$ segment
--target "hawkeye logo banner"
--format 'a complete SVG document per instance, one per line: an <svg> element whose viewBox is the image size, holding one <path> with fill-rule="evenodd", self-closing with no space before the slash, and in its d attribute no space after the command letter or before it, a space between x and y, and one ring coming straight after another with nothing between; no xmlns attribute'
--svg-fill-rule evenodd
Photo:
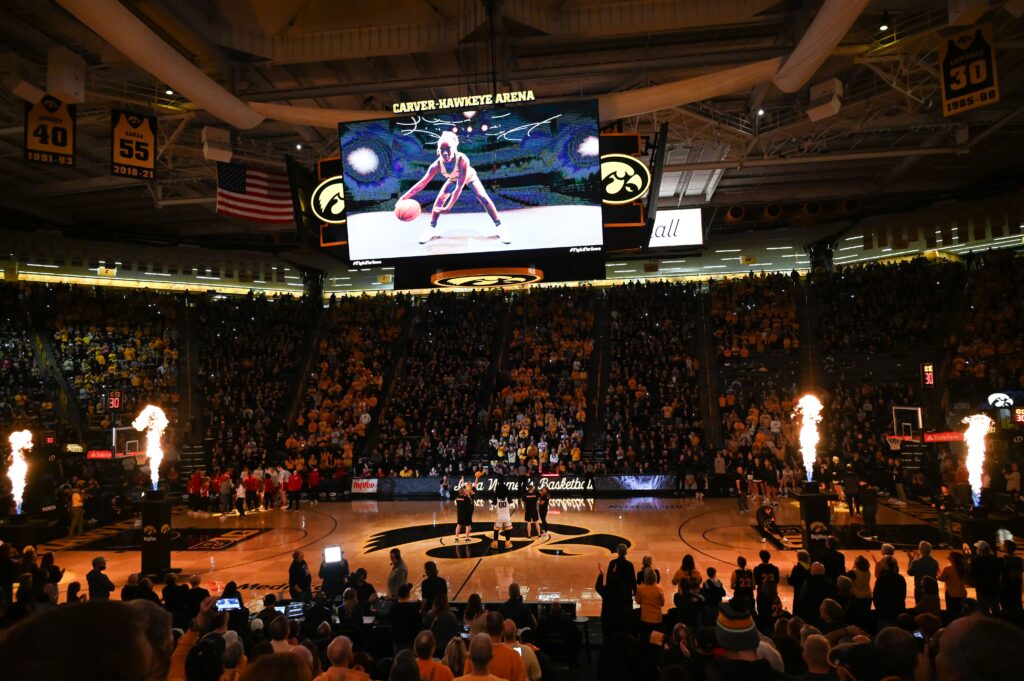
<svg viewBox="0 0 1024 681"><path fill-rule="evenodd" d="M442 272L432 275L431 282L434 286L454 288L462 287L469 288L500 288L522 286L543 281L543 271L535 268L510 268L485 268Z"/></svg>
<svg viewBox="0 0 1024 681"><path fill-rule="evenodd" d="M25 114L25 161L70 167L75 166L76 123L76 105L69 105L50 95L45 95L40 101L34 104L26 103Z"/></svg>
<svg viewBox="0 0 1024 681"><path fill-rule="evenodd" d="M939 62L943 107L943 115L947 117L998 102L1000 98L997 74L992 24L984 24L941 39L939 47Z"/></svg>
<svg viewBox="0 0 1024 681"><path fill-rule="evenodd" d="M111 171L113 175L149 180L155 179L156 156L156 116L138 114L121 111L111 111L111 132L112 154Z"/></svg>

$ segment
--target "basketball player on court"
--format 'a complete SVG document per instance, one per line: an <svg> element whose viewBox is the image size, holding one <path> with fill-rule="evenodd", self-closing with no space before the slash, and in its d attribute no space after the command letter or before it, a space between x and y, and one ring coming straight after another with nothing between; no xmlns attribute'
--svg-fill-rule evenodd
<svg viewBox="0 0 1024 681"><path fill-rule="evenodd" d="M512 547L511 536L513 525L511 518L511 507L509 497L508 489L503 480L499 481L496 492L496 500L495 505L496 515L493 538L491 545L491 549L497 549L499 533L504 537L504 548L508 549Z"/></svg>
<svg viewBox="0 0 1024 681"><path fill-rule="evenodd" d="M401 201L410 199L422 190L440 173L445 180L434 202L431 214L430 227L421 234L419 243L424 244L440 235L436 229L439 214L450 212L466 186L471 188L479 202L493 220L497 235L505 245L512 241L507 229L502 229L498 212L466 155L458 151L459 139L453 131L446 131L440 134L437 144L437 159L430 165L422 178L398 199Z"/></svg>
<svg viewBox="0 0 1024 681"><path fill-rule="evenodd" d="M538 539L541 535L538 506L539 496L537 489L532 482L528 485L524 500L524 509L525 507L524 519L527 525L527 538L533 538L535 529Z"/></svg>
<svg viewBox="0 0 1024 681"><path fill-rule="evenodd" d="M455 538L455 542L460 542L460 534L464 533L464 542L471 542L470 534L472 527L474 506L474 502L472 496L472 486L468 483L464 483L460 488L455 500L457 512L457 521Z"/></svg>
<svg viewBox="0 0 1024 681"><path fill-rule="evenodd" d="M541 530L544 535L548 535L548 528L547 517L549 505L549 490L547 486L542 486L539 491L538 508L541 525Z"/></svg>

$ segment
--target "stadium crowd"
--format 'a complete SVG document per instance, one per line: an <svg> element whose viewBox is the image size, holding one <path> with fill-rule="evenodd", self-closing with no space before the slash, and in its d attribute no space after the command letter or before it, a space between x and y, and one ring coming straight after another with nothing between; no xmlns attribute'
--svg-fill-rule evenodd
<svg viewBox="0 0 1024 681"><path fill-rule="evenodd" d="M280 432L296 378L296 371L315 313L315 304L306 298L249 296L228 298L216 296L202 299L197 303L198 323L200 391L203 397L203 415L212 465L219 468L261 467L269 463L268 456L280 450Z"/></svg>
<svg viewBox="0 0 1024 681"><path fill-rule="evenodd" d="M3 282L0 286L0 432L6 433L10 431L27 427L37 430L41 427L52 428L56 427L51 387L38 367L35 348L25 311L23 288Z"/></svg>
<svg viewBox="0 0 1024 681"><path fill-rule="evenodd" d="M797 293L798 279L794 276L777 273L751 273L748 277L711 281L711 302L710 311L719 358L742 359L774 352L796 353L800 346L799 333L800 325L797 318Z"/></svg>
<svg viewBox="0 0 1024 681"><path fill-rule="evenodd" d="M178 298L174 295L145 291L63 285L48 285L30 287L30 304L44 317L51 332L53 349L63 373L88 417L105 428L110 426L103 401L106 390L117 389L122 390L122 408L125 413L136 413L146 404L152 403L167 410L176 409L180 398L178 387Z"/></svg>
<svg viewBox="0 0 1024 681"><path fill-rule="evenodd" d="M401 333L404 320L412 305L409 296L368 296L339 299L332 304L319 348L319 356L296 422L296 430L285 441L287 458L307 462L312 458L322 465L325 458L337 468L351 470L356 457L361 455L372 424L378 415L386 370L392 364L393 344Z"/></svg>
<svg viewBox="0 0 1024 681"><path fill-rule="evenodd" d="M490 413L492 432L488 441L492 458L541 470L558 470L582 459L582 447L588 416L587 396L594 345L593 332L597 294L591 287L538 289L520 294L513 298L513 326L502 369L496 378Z"/></svg>
<svg viewBox="0 0 1024 681"><path fill-rule="evenodd" d="M11 678L200 681L382 680L436 681L489 676L507 681L537 681L581 673L583 638L569 610L556 602L543 609L524 601L518 584L509 583L505 602L485 604L479 594L471 594L465 603L450 603L448 584L435 563L427 561L420 584L410 584L410 568L397 548L391 551L389 572L378 576L385 587L374 587L365 568L351 569L347 561L321 562L315 577L302 551L294 551L288 571L289 595L271 593L247 604L234 581L212 594L195 574L184 583L171 573L158 590L150 579L133 574L120 589L105 575L106 561L97 556L85 581L66 584L63 602L58 597L64 574L51 555L37 556L30 547L19 556L0 545L0 659ZM646 556L638 572L623 543L607 566L599 564L594 589L601 599L599 658L595 678L678 681L791 681L1009 681L1020 677L1023 562L1012 541L1004 541L997 552L985 542L950 553L941 566L926 541L902 557L888 544L874 562L855 551L842 552L831 539L826 549L814 558L799 550L796 564L784 574L764 549L753 566L741 554L728 575L685 554L674 573L661 575ZM939 601L938 583L945 584L945 601Z"/></svg>
<svg viewBox="0 0 1024 681"><path fill-rule="evenodd" d="M605 469L610 472L659 472L679 469L684 476L695 477L702 467L704 428L700 413L699 388L700 363L695 354L695 323L699 309L695 284L661 284L618 286L607 292L610 319L608 339L610 364L603 399L604 440L603 445Z"/></svg>
<svg viewBox="0 0 1024 681"><path fill-rule="evenodd" d="M372 463L396 469L411 467L423 473L453 472L466 462L470 449L471 431L480 419L477 404L496 353L496 335L507 310L506 297L501 293L475 293L457 296L434 292L414 308L411 335L399 376L389 402L389 407L380 424L380 439L376 450L370 457Z"/></svg>

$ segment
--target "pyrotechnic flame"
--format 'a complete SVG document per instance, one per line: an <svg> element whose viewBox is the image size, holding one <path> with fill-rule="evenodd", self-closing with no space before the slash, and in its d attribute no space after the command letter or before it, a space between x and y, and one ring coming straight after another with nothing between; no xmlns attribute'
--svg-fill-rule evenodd
<svg viewBox="0 0 1024 681"><path fill-rule="evenodd" d="M23 452L32 448L32 433L27 430L11 432L9 439L11 450L11 462L8 468L8 476L11 482L13 495L16 507L16 514L20 514L22 510L23 495L26 484L28 465Z"/></svg>
<svg viewBox="0 0 1024 681"><path fill-rule="evenodd" d="M152 489L156 490L158 486L159 468L164 455L161 446L161 437L169 422L163 410L155 405L147 405L133 422L132 426L139 431L146 430L146 453L149 459L151 473Z"/></svg>
<svg viewBox="0 0 1024 681"><path fill-rule="evenodd" d="M966 461L974 506L979 506L982 483L982 479L986 449L985 438L991 427L992 419L984 414L976 414L962 418L962 422L969 425L964 434L968 452Z"/></svg>
<svg viewBox="0 0 1024 681"><path fill-rule="evenodd" d="M799 437L802 456L807 478L811 481L816 457L816 448L819 441L819 435L817 425L822 419L821 413L822 405L818 398L811 394L806 394L800 398L794 410L794 418L798 415L802 417Z"/></svg>

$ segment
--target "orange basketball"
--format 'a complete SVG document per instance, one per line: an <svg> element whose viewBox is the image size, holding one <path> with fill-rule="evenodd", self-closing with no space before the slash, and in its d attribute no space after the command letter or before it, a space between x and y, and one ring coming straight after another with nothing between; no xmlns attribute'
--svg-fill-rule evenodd
<svg viewBox="0 0 1024 681"><path fill-rule="evenodd" d="M395 208L395 216L402 221L411 221L417 218L421 212L421 207L419 203L412 199L405 199L397 201Z"/></svg>

